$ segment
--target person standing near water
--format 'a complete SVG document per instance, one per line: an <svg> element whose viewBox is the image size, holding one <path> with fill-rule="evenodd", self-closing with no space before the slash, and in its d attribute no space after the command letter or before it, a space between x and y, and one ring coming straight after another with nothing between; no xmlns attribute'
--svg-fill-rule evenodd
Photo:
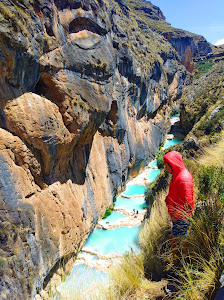
<svg viewBox="0 0 224 300"><path fill-rule="evenodd" d="M169 188L169 192L165 199L169 214L173 223L171 236L170 241L174 259L174 264L176 267L179 263L179 259L178 242L179 237L186 236L190 225L190 217L194 209L194 193L193 178L190 172L186 168L183 161L182 157L180 153L176 151L171 151L165 155L163 159L165 168L172 176Z"/></svg>

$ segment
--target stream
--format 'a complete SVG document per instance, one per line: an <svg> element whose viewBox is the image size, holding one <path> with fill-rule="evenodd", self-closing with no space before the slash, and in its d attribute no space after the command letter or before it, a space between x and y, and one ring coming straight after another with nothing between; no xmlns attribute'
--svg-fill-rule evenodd
<svg viewBox="0 0 224 300"><path fill-rule="evenodd" d="M99 221L96 227L87 239L86 243L77 257L76 261L70 274L65 281L56 287L57 294L53 300L70 299L75 299L78 290L78 294L83 299L90 299L92 295L96 292L96 286L104 282L108 282L109 276L107 272L111 264L119 263L119 259L123 254L131 251L138 252L138 236L141 224L144 218L146 211L146 205L144 197L144 193L149 183L155 181L160 172L157 166L157 160L152 160L139 175L126 184L126 189L117 198L115 203L114 210L108 217ZM176 139L172 134L168 134L167 139L162 148L166 149L183 141ZM176 115L171 118L171 125L179 121L179 116Z"/></svg>

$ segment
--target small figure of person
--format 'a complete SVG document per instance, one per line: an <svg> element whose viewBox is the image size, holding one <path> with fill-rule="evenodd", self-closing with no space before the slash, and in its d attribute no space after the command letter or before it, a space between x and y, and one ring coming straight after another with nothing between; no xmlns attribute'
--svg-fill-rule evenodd
<svg viewBox="0 0 224 300"><path fill-rule="evenodd" d="M173 254L173 261L175 266L179 266L179 258L178 243L179 237L186 236L191 223L190 218L195 206L194 201L194 191L193 178L191 174L187 169L184 164L183 159L180 153L176 151L171 151L166 154L163 159L165 168L172 176L169 188L169 192L165 199L169 214L171 218L172 222L172 232L170 238L170 242Z"/></svg>
<svg viewBox="0 0 224 300"><path fill-rule="evenodd" d="M136 214L138 214L138 210L137 209Z"/></svg>

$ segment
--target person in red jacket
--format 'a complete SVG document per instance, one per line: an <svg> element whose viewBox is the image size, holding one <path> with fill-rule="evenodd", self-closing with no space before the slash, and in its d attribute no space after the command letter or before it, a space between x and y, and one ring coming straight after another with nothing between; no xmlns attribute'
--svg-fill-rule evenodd
<svg viewBox="0 0 224 300"><path fill-rule="evenodd" d="M165 155L163 159L165 168L172 176L169 188L169 192L165 199L169 214L173 223L171 236L170 241L171 247L173 251L174 261L174 265L178 265L179 261L178 256L178 251L177 247L178 241L178 237L182 236L186 236L190 225L190 217L194 209L194 191L193 178L190 172L186 168L183 161L182 157L180 153L176 151L171 151Z"/></svg>

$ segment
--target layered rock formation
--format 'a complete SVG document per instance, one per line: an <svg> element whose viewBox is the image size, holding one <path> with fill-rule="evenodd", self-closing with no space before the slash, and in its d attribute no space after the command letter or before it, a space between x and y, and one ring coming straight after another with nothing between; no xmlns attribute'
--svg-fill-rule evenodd
<svg viewBox="0 0 224 300"><path fill-rule="evenodd" d="M143 30L136 20L135 14L126 1L86 0L61 1L37 0L9 1L0 2L0 126L0 159L1 163L0 187L1 293L1 299L32 299L43 286L45 278L58 266L62 258L68 258L77 253L115 195L122 190L129 177L135 175L155 154L169 127L169 115L172 108L172 102L181 95L186 73L181 63L181 59L171 45L160 35L149 28ZM162 18L160 11L156 8L158 19Z"/></svg>
<svg viewBox="0 0 224 300"><path fill-rule="evenodd" d="M192 73L194 69L194 60L198 60L200 57L204 57L212 53L212 49L210 45L203 36L188 35L186 32L180 31L179 31L177 35L177 32L173 33L172 32L163 34L166 38L173 46L181 56L182 58L182 63L190 73Z"/></svg>

